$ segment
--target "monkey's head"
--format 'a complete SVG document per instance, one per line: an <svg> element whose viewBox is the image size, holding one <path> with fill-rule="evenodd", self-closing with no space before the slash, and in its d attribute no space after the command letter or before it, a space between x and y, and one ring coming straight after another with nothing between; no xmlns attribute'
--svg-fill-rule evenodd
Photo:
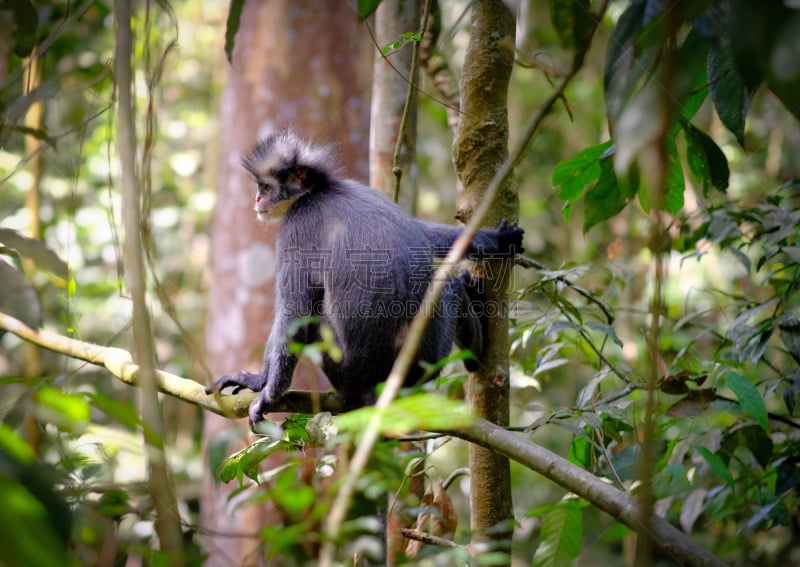
<svg viewBox="0 0 800 567"><path fill-rule="evenodd" d="M293 205L304 196L314 192L323 191L327 188L337 172L335 162L329 147L311 147L290 131L270 135L258 142L242 161L242 165L252 176L257 186L254 209L262 222L270 223L280 221Z"/></svg>

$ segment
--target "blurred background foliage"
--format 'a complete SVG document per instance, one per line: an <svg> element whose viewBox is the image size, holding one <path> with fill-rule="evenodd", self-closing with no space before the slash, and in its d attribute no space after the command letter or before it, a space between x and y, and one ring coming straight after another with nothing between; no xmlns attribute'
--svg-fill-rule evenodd
<svg viewBox="0 0 800 567"><path fill-rule="evenodd" d="M800 128L782 103L793 102L784 90L793 78L767 76L770 87L754 91L741 133L727 129L709 96L691 121L721 149L731 171L726 192L706 191L687 171L683 206L670 219L662 330L654 486L657 510L725 560L737 565L780 565L800 562L797 488L800 483L800 427L796 416L800 392L800 310L798 305ZM584 232L587 200L571 201L569 222L553 174L559 164L609 139L603 79L609 36L630 2L612 1L582 71L570 85L560 109L548 118L516 170L526 253L547 268L517 271L512 355L513 423L525 427L533 440L628 489L637 472L643 392L635 387L646 376L653 254L648 244L648 216L637 203ZM32 14L23 2L0 2L3 73L0 79L0 227L40 240L68 264L67 274L45 264L40 248L30 253L0 237L2 260L22 272L41 302L41 309L2 271L0 309L88 341L128 348L130 307L121 276L118 172L115 158L112 77L113 28L109 2L37 2ZM134 390L92 367L28 347L11 334L0 337L0 448L0 516L9 530L1 534L0 564L122 565L128 556L148 555L153 510L146 493ZM209 219L215 196L219 96L229 68L223 49L228 3L210 1L150 5L150 19L135 19L138 64L135 84L140 147L152 153L152 268L186 333L198 340L205 335ZM629 531L597 510L562 500L563 490L513 465L517 519L514 553L525 564L541 543L543 524L561 514L564 531L578 531L583 542L569 559L584 565L623 565ZM513 137L550 92L557 70L570 66L572 53L551 20L551 2L521 2L516 48L520 62L513 74L509 107ZM419 216L450 222L456 207L447 115L434 97L419 98ZM209 471L200 451L201 412L188 405L165 399L169 451L187 537L199 563L203 528L198 525L199 481ZM287 525L269 527L273 553L300 553L316 504L278 470L262 497L298 496L280 503L289 511ZM204 382L202 353L192 351L162 301L153 301L154 332L160 368ZM464 54L469 20L468 2L443 3L443 35L439 46L457 73ZM464 443L440 439L428 442L428 476L445 478L467 459ZM376 455L362 491L397 485L407 472L389 453ZM455 540L465 540L469 482L464 475L448 489L461 522ZM790 69L800 57L797 39L785 29L775 41L780 67ZM221 468L226 439L210 461ZM459 557L456 549L440 555L440 565ZM144 138L149 119L156 120L152 141ZM235 459L225 469L229 479L237 477ZM679 138L681 156L688 141Z"/></svg>

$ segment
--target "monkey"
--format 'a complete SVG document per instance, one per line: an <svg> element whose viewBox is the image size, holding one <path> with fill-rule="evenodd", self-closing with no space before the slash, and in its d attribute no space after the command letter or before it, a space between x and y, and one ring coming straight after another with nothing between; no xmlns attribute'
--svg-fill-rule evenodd
<svg viewBox="0 0 800 567"><path fill-rule="evenodd" d="M387 378L434 272L434 260L445 256L463 228L416 219L376 190L344 176L330 146L311 146L291 131L271 134L257 143L241 162L257 186L254 208L260 222L277 223L276 246L277 274L273 325L265 348L263 369L257 373L241 371L220 376L208 392L232 388L234 394L245 388L261 393L248 408L252 427L290 387L298 357L288 349L292 340L306 345L320 340L320 325L328 325L341 354L339 361L325 353L321 367L349 409L375 403L375 387ZM405 381L406 387L435 376L420 363L434 364L449 355L454 343L472 352L479 361L485 349L486 314L481 312L483 298L482 281L464 269L449 278L426 330L414 364ZM479 261L496 254L511 258L522 251L523 230L503 220L497 230L479 229L465 254L468 259ZM295 320L309 321L290 337L286 336ZM469 372L479 368L476 359L464 360Z"/></svg>

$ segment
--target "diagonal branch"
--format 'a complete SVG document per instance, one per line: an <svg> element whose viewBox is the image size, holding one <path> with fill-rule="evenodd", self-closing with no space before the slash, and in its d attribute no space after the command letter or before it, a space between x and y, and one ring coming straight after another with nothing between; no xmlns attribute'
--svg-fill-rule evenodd
<svg viewBox="0 0 800 567"><path fill-rule="evenodd" d="M601 479L520 435L477 418L470 426L453 431L441 431L500 453L574 493L635 531L650 536L660 548L679 564L719 566L724 565L719 559L660 517L654 516L648 525L643 525L636 511L637 503L630 495L615 488ZM34 330L17 319L0 312L0 328L41 347L70 357L104 367L115 377L132 386L139 386L139 369L128 352L116 347L107 347L74 339L43 329ZM256 394L244 393L237 395L207 395L203 384L163 371L156 371L157 384L161 392L215 413L229 417L242 418L248 416L248 406ZM335 414L347 410L338 394L298 391L290 391L278 402L277 411L311 413L315 407Z"/></svg>

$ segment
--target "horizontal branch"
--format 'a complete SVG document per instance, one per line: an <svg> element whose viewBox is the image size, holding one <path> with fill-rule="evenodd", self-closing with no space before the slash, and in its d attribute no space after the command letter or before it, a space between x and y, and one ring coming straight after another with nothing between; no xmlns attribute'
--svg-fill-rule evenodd
<svg viewBox="0 0 800 567"><path fill-rule="evenodd" d="M21 321L0 311L0 329L8 331L29 342L51 351L103 367L124 383L139 387L139 366L134 363L130 352L120 348L103 346L67 337L45 329L33 329ZM225 395L217 393L207 394L203 384L168 372L157 370L156 375L159 391L217 414L230 418L248 417L248 407L257 394L248 392L235 395ZM272 407L274 412L311 413L318 411L328 411L332 413L341 413L345 408L342 398L334 392L326 393L294 391L288 393Z"/></svg>
<svg viewBox="0 0 800 567"><path fill-rule="evenodd" d="M579 496L635 531L649 538L680 565L719 566L725 565L719 559L660 517L653 516L648 526L641 523L636 501L628 494L617 489L603 480L523 437L482 419L476 419L471 425L457 430L442 432L488 448L506 456ZM0 312L0 329L8 331L40 347L106 368L113 376L130 385L137 386L139 369L128 352L116 347L106 347L74 339L43 329L32 329L19 320ZM203 384L163 371L156 372L159 391L217 414L232 418L247 417L249 404L257 394L247 392L236 395L206 394ZM341 397L334 392L324 393L301 391L290 391L274 405L274 412L310 413L321 410L339 414L346 409Z"/></svg>

